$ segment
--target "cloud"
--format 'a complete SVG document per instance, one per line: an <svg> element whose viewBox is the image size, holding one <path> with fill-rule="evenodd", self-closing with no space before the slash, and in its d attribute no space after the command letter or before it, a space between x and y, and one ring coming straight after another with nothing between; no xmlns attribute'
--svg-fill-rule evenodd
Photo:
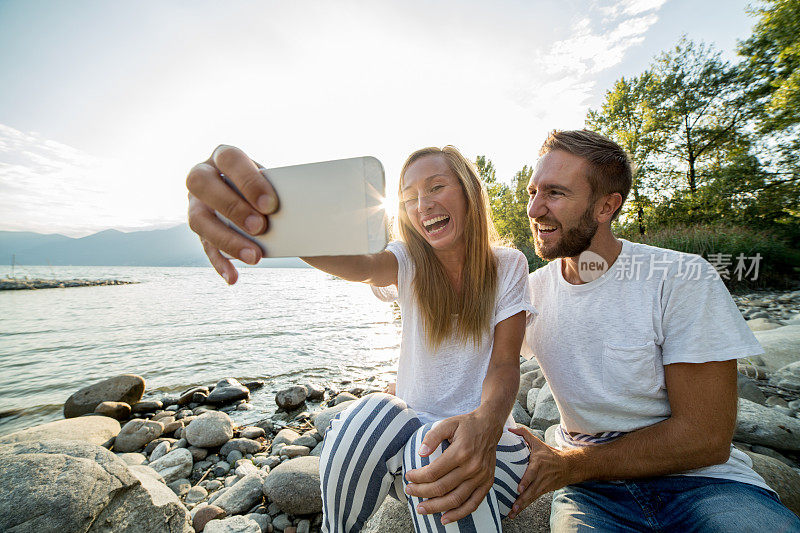
<svg viewBox="0 0 800 533"><path fill-rule="evenodd" d="M596 75L620 64L629 49L642 43L648 30L658 21L657 11L667 0L619 0L613 3L603 2L595 3L586 14L572 24L569 37L556 41L544 50L533 50L533 60L517 87L535 87L534 91L523 93L519 92L516 97L519 105L528 106L542 94L551 95L560 100L564 97L563 91L567 91L574 105L584 105L593 94Z"/></svg>
<svg viewBox="0 0 800 533"><path fill-rule="evenodd" d="M141 228L156 225L168 225L180 222L173 217L164 217L161 213L162 206L159 201L142 201L140 192L124 187L125 183L135 183L135 175L117 161L95 157L75 148L44 137L36 133L26 133L0 123L0 230L33 231L44 233L62 233L74 236L80 236L111 227Z"/></svg>

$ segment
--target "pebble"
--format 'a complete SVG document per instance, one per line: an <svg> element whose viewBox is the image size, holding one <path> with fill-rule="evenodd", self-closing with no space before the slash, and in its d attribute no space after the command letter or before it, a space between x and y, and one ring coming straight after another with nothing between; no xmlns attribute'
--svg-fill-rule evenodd
<svg viewBox="0 0 800 533"><path fill-rule="evenodd" d="M244 457L244 455L239 450L235 449L234 449L227 454L226 458L226 462L227 462L232 465L236 463L236 462Z"/></svg>
<svg viewBox="0 0 800 533"><path fill-rule="evenodd" d="M302 519L304 520L300 520L297 524L297 533L310 533L310 529L311 525L310 521L306 519Z"/></svg>
<svg viewBox="0 0 800 533"><path fill-rule="evenodd" d="M241 429L239 432L240 437L250 439L257 439L266 436L266 432L264 428L253 426L249 426Z"/></svg>
<svg viewBox="0 0 800 533"><path fill-rule="evenodd" d="M341 392L334 398L333 402L333 406L335 406L345 402L356 400L358 399L356 396L348 392Z"/></svg>
<svg viewBox="0 0 800 533"><path fill-rule="evenodd" d="M208 522L203 530L207 533L261 533L261 529L258 523L244 516L232 516L220 519L216 519Z"/></svg>
<svg viewBox="0 0 800 533"><path fill-rule="evenodd" d="M216 405L220 405L230 403L239 400L249 400L250 391L237 380L234 378L226 378L219 381L208 395L206 401L211 404Z"/></svg>
<svg viewBox="0 0 800 533"><path fill-rule="evenodd" d="M306 456L289 460L279 465L266 476L263 486L264 494L273 502L277 504L283 512L295 515L303 515L321 512L322 506L319 472L319 458Z"/></svg>
<svg viewBox="0 0 800 533"><path fill-rule="evenodd" d="M172 482L167 485L175 494L181 497L187 494L192 488L191 482L187 479L181 478Z"/></svg>
<svg viewBox="0 0 800 533"><path fill-rule="evenodd" d="M260 504L263 497L262 487L265 477L262 473L258 472L244 477L235 484L229 488L221 498L215 500L215 504L226 511L228 515L243 514L252 508L256 505Z"/></svg>
<svg viewBox="0 0 800 533"><path fill-rule="evenodd" d="M187 478L192 474L193 466L193 462L191 454L187 449L180 448L171 451L159 459L150 463L149 466L158 472L164 479L166 483L182 478Z"/></svg>
<svg viewBox="0 0 800 533"><path fill-rule="evenodd" d="M310 454L311 448L307 446L297 445L285 445L281 450L281 454L291 459L297 457L306 456ZM315 447L317 442L314 442Z"/></svg>
<svg viewBox="0 0 800 533"><path fill-rule="evenodd" d="M314 401L320 401L324 399L325 389L321 386L317 384L313 383L309 383L305 385L307 393L307 399Z"/></svg>
<svg viewBox="0 0 800 533"><path fill-rule="evenodd" d="M158 400L151 400L149 401L141 401L132 405L132 412L136 414L152 412L163 409L163 403Z"/></svg>
<svg viewBox="0 0 800 533"><path fill-rule="evenodd" d="M306 433L301 436L292 442L292 445L301 446L305 446L311 448L315 447L318 441L314 435L309 435Z"/></svg>
<svg viewBox="0 0 800 533"><path fill-rule="evenodd" d="M220 449L220 454L226 456L233 450L238 450L241 454L243 456L247 454L251 454L256 453L261 450L262 444L255 440L244 438L235 438L226 442Z"/></svg>
<svg viewBox="0 0 800 533"><path fill-rule="evenodd" d="M194 446L190 446L186 449L188 449L192 455L194 461L201 461L207 457L208 453L207 449Z"/></svg>
<svg viewBox="0 0 800 533"><path fill-rule="evenodd" d="M287 428L279 431L275 437L272 442L272 448L274 451L277 445L287 444L291 444L301 436L296 431Z"/></svg>
<svg viewBox="0 0 800 533"><path fill-rule="evenodd" d="M208 490L201 486L194 486L186 493L184 501L188 503L198 503L204 500L208 495Z"/></svg>
<svg viewBox="0 0 800 533"><path fill-rule="evenodd" d="M216 477L221 477L227 474L231 470L231 466L228 462L224 461L218 461L214 466L212 470L212 474Z"/></svg>
<svg viewBox="0 0 800 533"><path fill-rule="evenodd" d="M205 527L209 521L222 518L226 516L225 511L217 506L209 504L204 506L196 511L194 515L192 524L195 530L199 532L204 530Z"/></svg>
<svg viewBox="0 0 800 533"><path fill-rule="evenodd" d="M279 408L289 411L297 408L304 404L308 393L306 387L298 385L295 385L282 390L277 393L275 397L275 401Z"/></svg>
<svg viewBox="0 0 800 533"><path fill-rule="evenodd" d="M122 402L103 401L95 408L94 412L101 415L110 417L120 421L128 420L132 411L129 404Z"/></svg>
<svg viewBox="0 0 800 533"><path fill-rule="evenodd" d="M131 420L122 427L114 442L114 450L121 452L132 452L137 451L156 438L160 436L163 431L163 425L159 422L155 422L136 418Z"/></svg>
<svg viewBox="0 0 800 533"><path fill-rule="evenodd" d="M274 528L280 531L284 531L284 530L292 525L292 522L286 514L280 514L272 520L272 524Z"/></svg>
<svg viewBox="0 0 800 533"><path fill-rule="evenodd" d="M151 462L155 461L159 459L165 455L170 451L171 444L167 441L163 441L157 445L148 458Z"/></svg>

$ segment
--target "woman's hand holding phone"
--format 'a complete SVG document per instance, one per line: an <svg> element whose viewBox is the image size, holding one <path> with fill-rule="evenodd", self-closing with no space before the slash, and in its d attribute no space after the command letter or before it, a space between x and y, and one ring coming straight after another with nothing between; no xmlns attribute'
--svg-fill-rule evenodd
<svg viewBox="0 0 800 533"><path fill-rule="evenodd" d="M254 162L241 150L233 146L219 145L208 159L192 168L186 179L189 196L188 219L190 228L199 235L205 252L216 271L230 284L234 284L238 278L238 272L230 260L223 256L222 251L251 265L257 264L262 257L262 252L258 246L223 223L214 212L217 211L252 235L260 235L267 230L269 222L267 216L277 211L279 204L277 195L269 180L263 175L263 167ZM224 174L241 193L241 197L219 175Z"/></svg>

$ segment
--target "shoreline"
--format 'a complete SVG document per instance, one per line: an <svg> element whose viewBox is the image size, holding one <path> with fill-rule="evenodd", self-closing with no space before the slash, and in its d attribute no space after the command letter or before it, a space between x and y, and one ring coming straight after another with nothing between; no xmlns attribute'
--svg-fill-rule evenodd
<svg viewBox="0 0 800 533"><path fill-rule="evenodd" d="M97 286L109 286L135 284L140 282L108 279L104 280L90 280L78 279L60 280L37 278L2 278L0 281L0 291L5 290L31 290L57 288L67 288Z"/></svg>

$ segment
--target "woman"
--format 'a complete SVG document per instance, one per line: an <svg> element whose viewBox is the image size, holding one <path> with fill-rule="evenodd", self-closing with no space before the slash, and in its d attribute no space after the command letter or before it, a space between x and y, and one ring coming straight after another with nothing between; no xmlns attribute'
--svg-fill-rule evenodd
<svg viewBox="0 0 800 533"><path fill-rule="evenodd" d="M397 497L407 497L416 531L501 531L500 518L505 517L517 496L516 488L527 466L528 449L522 438L507 431L515 424L509 415L518 389L520 348L527 316L534 312L527 290L527 260L518 250L491 246L496 236L490 217L486 193L473 166L453 147L420 149L408 158L401 172L398 226L400 241L392 242L384 252L371 255L303 258L314 267L348 280L370 283L382 299L398 298L402 313L402 338L395 396L379 392L355 401L330 423L320 460L324 532L359 531L389 493ZM230 270L204 236L204 247L217 270L229 280ZM197 218L209 208L190 204L190 221Z"/></svg>

